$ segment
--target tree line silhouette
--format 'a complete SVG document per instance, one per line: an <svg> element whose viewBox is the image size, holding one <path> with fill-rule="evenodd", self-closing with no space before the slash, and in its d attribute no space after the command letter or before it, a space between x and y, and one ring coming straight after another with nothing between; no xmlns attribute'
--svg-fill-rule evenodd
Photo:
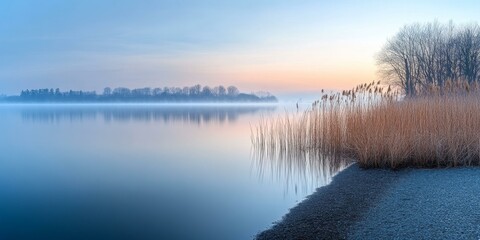
<svg viewBox="0 0 480 240"><path fill-rule="evenodd" d="M249 94L240 92L237 87L233 86L225 87L221 85L213 88L197 84L193 86L180 88L178 87L150 88L150 87L131 89L123 87L114 88L106 87L102 94L98 94L94 91L77 91L71 90L63 92L58 88L54 89L52 88L25 90L21 91L20 96L11 96L6 98L7 101L32 102L276 102L277 98L269 93Z"/></svg>
<svg viewBox="0 0 480 240"><path fill-rule="evenodd" d="M456 25L451 22L444 24L434 22L423 24L417 23L405 26L392 38L388 41L377 57L377 63L379 66L382 77L387 80L403 89L407 96L415 96L418 92L428 89L431 85L439 86L441 90L444 85L452 82L463 81L471 83L480 81L480 28L478 24L474 23L463 25Z"/></svg>

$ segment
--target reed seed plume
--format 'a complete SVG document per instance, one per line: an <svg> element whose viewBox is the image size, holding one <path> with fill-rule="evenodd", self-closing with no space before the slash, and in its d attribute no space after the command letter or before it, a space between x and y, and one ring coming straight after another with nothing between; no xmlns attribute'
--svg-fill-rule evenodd
<svg viewBox="0 0 480 240"><path fill-rule="evenodd" d="M480 157L480 85L463 81L447 81L443 87L431 85L414 97L405 97L397 90L390 86L383 86L378 82L362 84L352 89L332 94L324 94L306 110L300 113L287 113L274 119L263 119L253 130L252 142L257 151L284 156L294 157L306 154L318 155L333 161L356 161L364 168L397 168L409 166L418 167L432 167L480 165Z"/></svg>

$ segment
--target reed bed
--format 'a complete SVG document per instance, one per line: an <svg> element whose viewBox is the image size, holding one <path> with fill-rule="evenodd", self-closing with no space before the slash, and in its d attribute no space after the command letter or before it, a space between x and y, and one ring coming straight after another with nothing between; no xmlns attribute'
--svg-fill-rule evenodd
<svg viewBox="0 0 480 240"><path fill-rule="evenodd" d="M379 82L360 85L351 90L333 94L325 94L308 109L299 113L290 113L274 118L264 119L252 129L252 141L255 151L270 156L279 156L292 158L308 154L327 158L334 162L342 161L355 161L363 168L397 168L410 166L417 167L439 167L480 165L480 86L476 83L471 84L461 81L457 82L446 82L443 87L433 86L427 87L415 97L406 97L389 87L382 87Z"/></svg>

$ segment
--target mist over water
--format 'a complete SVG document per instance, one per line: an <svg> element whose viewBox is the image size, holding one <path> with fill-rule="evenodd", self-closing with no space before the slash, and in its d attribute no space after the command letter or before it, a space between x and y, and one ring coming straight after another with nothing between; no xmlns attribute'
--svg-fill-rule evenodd
<svg viewBox="0 0 480 240"><path fill-rule="evenodd" d="M202 106L142 105L0 105L0 212L0 239L36 239L40 236L47 239L248 239L280 219L288 210L318 187L328 182L330 170L325 174L322 162L312 162L308 170L294 158L257 158L251 144L251 125L255 125L261 118L274 116L291 107L268 105L208 105ZM327 182L317 177L322 174L326 176Z"/></svg>

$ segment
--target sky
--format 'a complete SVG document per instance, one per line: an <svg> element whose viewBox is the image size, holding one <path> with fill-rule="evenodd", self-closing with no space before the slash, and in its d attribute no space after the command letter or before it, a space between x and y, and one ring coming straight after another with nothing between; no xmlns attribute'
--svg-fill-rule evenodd
<svg viewBox="0 0 480 240"><path fill-rule="evenodd" d="M431 21L463 23L479 22L480 1L422 1L416 0L388 1L329 1L243 0L239 1L217 0L177 0L173 1L147 0L1 0L0 5L0 93L17 94L21 89L48 88L95 90L101 92L104 87L151 87L203 85L236 85L242 92L269 91L275 94L318 92L322 89L348 89L358 84L378 79L375 63L375 57L387 40L406 24Z"/></svg>

